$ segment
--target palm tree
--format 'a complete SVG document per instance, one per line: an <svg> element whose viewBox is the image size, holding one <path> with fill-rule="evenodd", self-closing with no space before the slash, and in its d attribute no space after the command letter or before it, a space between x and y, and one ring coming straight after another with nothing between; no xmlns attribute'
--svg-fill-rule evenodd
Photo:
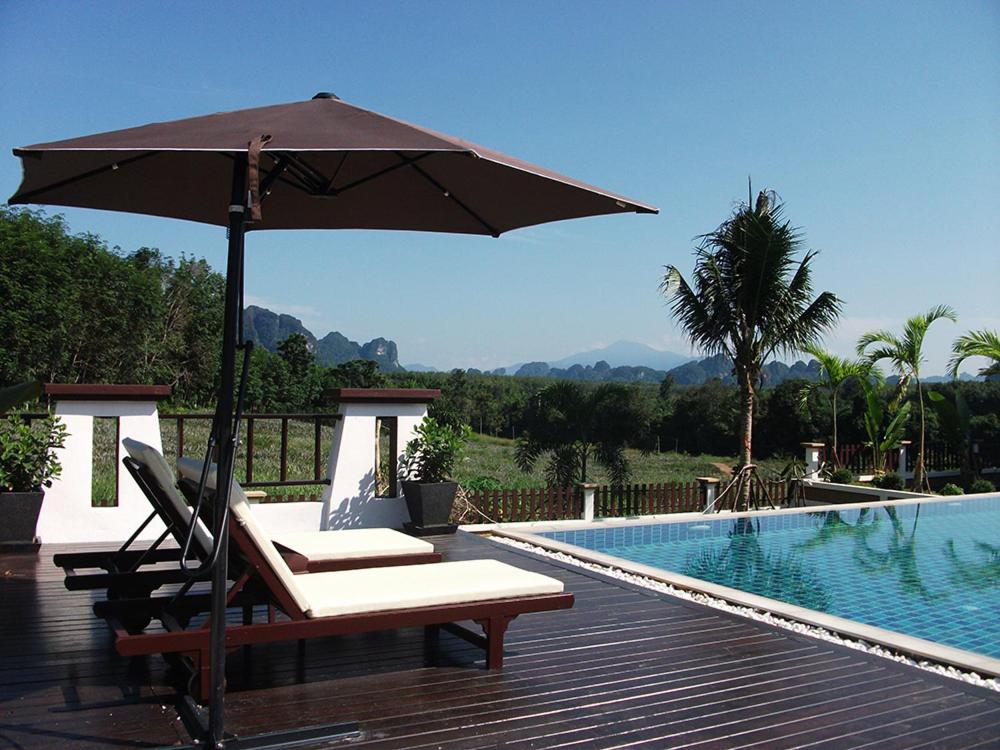
<svg viewBox="0 0 1000 750"><path fill-rule="evenodd" d="M925 433L925 414L923 392L920 376L920 368L924 361L922 349L924 340L930 325L937 320L946 319L956 322L957 317L953 309L945 305L938 305L927 312L910 317L904 325L902 338L886 330L873 331L865 334L858 340L857 351L860 356L865 356L873 365L882 360L888 360L900 378L899 385L900 395L905 394L911 381L916 385L920 423L919 447L914 480L915 488L929 488L924 467Z"/></svg>
<svg viewBox="0 0 1000 750"><path fill-rule="evenodd" d="M553 384L535 394L523 415L524 429L517 442L515 457L520 468L528 473L544 455L546 479L551 486L566 487L576 482L587 482L589 462L596 461L604 466L613 486L621 488L628 480L629 466L625 451L627 444L647 451L651 434L652 414L638 391L617 383L608 383L587 390L578 383L565 381Z"/></svg>
<svg viewBox="0 0 1000 750"><path fill-rule="evenodd" d="M830 394L833 427L832 444L833 461L835 468L839 468L837 399L839 391L843 384L851 378L866 379L872 375L872 367L868 362L861 360L851 360L839 357L825 350L816 344L812 343L803 347L803 351L813 357L820 364L819 380L806 384L802 390L802 400L807 399L810 394L820 388L825 388Z"/></svg>
<svg viewBox="0 0 1000 750"><path fill-rule="evenodd" d="M723 353L732 361L740 395L741 421L740 466L749 466L752 461L752 428L755 392L764 362L775 353L799 351L812 342L840 316L841 301L828 291L812 299L811 262L816 253L809 250L800 262L795 258L802 245L801 233L783 218L783 208L772 191L761 191L754 206L742 203L716 231L699 238L693 280L690 284L675 266L668 265L660 289L669 300L671 311L695 346L711 355ZM739 505L748 508L750 485L746 483L740 488Z"/></svg>
<svg viewBox="0 0 1000 750"><path fill-rule="evenodd" d="M1000 374L1000 334L996 331L992 331L983 329L969 332L955 340L952 349L952 357L949 363L949 374L953 377L958 377L958 369L962 362L969 357L978 356L984 357L992 361L986 367L980 370L979 374L985 376Z"/></svg>

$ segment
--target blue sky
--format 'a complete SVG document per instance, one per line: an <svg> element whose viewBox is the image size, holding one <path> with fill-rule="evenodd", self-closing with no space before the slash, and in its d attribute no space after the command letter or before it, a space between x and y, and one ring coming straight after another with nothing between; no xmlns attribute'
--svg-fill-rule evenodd
<svg viewBox="0 0 1000 750"><path fill-rule="evenodd" d="M382 334L398 341L402 362L485 368L564 355L625 339L686 353L690 350L656 290L665 263L690 271L695 236L714 229L746 193L746 179L777 190L818 255L814 282L846 300L845 316L826 344L846 355L861 332L876 327L898 328L905 317L941 302L956 307L960 321L935 323L928 342L930 373L943 371L951 339L968 328L1000 327L1000 3L517 2L403 3L61 3L9 0L0 5L0 147L15 146L217 111L305 99L324 89L358 105L475 141L655 205L661 215L592 218L515 231L499 239L388 232L260 232L248 238L248 300L297 316L319 336L334 328L361 342ZM188 222L71 209L50 209L64 214L74 231L93 231L127 251L143 245L204 256L219 270L224 266L224 231ZM10 196L20 180L19 161L0 156L0 195Z"/></svg>

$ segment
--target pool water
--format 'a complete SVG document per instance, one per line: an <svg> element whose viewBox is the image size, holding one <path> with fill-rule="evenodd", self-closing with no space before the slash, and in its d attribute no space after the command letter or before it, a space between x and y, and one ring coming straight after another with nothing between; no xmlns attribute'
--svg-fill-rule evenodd
<svg viewBox="0 0 1000 750"><path fill-rule="evenodd" d="M1000 496L980 499L761 516L735 519L713 518L690 522L550 532L540 536L800 606L1000 659Z"/></svg>

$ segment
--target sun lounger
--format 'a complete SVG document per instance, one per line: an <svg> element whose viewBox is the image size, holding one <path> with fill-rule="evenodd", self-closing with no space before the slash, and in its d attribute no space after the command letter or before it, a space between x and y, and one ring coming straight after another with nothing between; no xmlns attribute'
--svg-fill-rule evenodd
<svg viewBox="0 0 1000 750"><path fill-rule="evenodd" d="M123 462L165 525L167 530L145 551L127 549L138 533L117 551L56 554L54 562L66 572L65 584L69 590L107 589L109 598L142 598L163 585L187 582L189 576L177 566L149 568L150 564L166 562L178 563L193 511L176 490L170 468L159 451L138 441L126 439L122 442L129 454ZM335 570L391 565L423 564L440 561L440 556L429 543L389 529L353 529L340 531L321 531L284 534L273 540L291 568L297 572ZM192 559L197 562L208 559L212 549L212 536L199 518L192 543ZM176 549L160 548L160 543L171 534L180 546ZM246 503L246 497L239 485L234 483L232 494ZM103 573L80 573L88 569L103 569Z"/></svg>
<svg viewBox="0 0 1000 750"><path fill-rule="evenodd" d="M489 670L502 667L504 634L510 622L521 614L572 607L573 595L556 579L493 560L479 560L295 574L268 537L253 520L249 504L231 500L230 537L242 565L226 597L232 607L243 606L244 624L227 627L226 640L229 647L418 626L435 633L440 627L486 649L486 665ZM192 612L204 611L206 596L177 600L164 597L137 601L98 602L94 611L112 624L117 652L130 656L160 653L187 656L203 696L208 696L209 654L209 629L189 626ZM143 608L164 625L164 632L128 632L119 615ZM200 463L182 459L177 466L182 477L190 481L198 479ZM261 602L261 595L267 600L267 620L254 623L252 604ZM483 636L456 625L462 621L474 621L483 629Z"/></svg>

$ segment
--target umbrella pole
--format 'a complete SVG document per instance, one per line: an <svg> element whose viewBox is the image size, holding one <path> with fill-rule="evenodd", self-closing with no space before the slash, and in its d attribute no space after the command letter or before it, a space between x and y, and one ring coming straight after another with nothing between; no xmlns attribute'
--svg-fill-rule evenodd
<svg viewBox="0 0 1000 750"><path fill-rule="evenodd" d="M209 699L209 747L222 748L224 738L227 586L228 580L228 544L227 513L235 460L236 447L233 420L234 408L235 364L239 323L244 246L245 214L247 199L247 156L241 154L236 156L233 169L232 190L229 212L229 232L220 383L214 429L218 448L216 498L225 499L214 504L213 532L219 548L217 561L212 573L210 628L210 696L202 696Z"/></svg>

